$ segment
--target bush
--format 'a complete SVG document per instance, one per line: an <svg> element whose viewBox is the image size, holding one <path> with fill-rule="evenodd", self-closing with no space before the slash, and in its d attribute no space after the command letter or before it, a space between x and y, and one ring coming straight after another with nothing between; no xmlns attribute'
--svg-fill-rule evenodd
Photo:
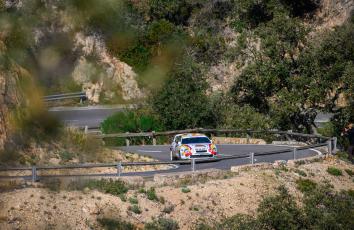
<svg viewBox="0 0 354 230"><path fill-rule="evenodd" d="M139 206L137 205L132 205L134 206L130 206L129 205L128 210L134 212L136 214L141 214L142 211L141 210Z"/></svg>
<svg viewBox="0 0 354 230"><path fill-rule="evenodd" d="M294 199L283 186L279 187L278 191L276 195L267 197L262 200L258 207L256 217L248 215L242 215L238 214L234 216L224 219L219 222L212 225L211 226L203 222L199 221L195 229L202 230L209 230L213 229L220 230L247 229L247 230L260 229L351 229L354 223L354 219L352 217L354 213L354 198L351 190L347 191L336 192L327 184L318 186L304 194L303 204L299 207Z"/></svg>
<svg viewBox="0 0 354 230"><path fill-rule="evenodd" d="M160 218L158 219L156 221L156 219L151 222L145 224L144 229L147 230L175 230L179 229L178 223L175 221L171 219L164 218Z"/></svg>
<svg viewBox="0 0 354 230"><path fill-rule="evenodd" d="M165 206L162 211L163 212L168 214L174 211L175 206L171 204L166 206Z"/></svg>
<svg viewBox="0 0 354 230"><path fill-rule="evenodd" d="M152 187L146 191L147 198L150 200L158 201L159 200L156 194L155 188L153 187Z"/></svg>
<svg viewBox="0 0 354 230"><path fill-rule="evenodd" d="M112 133L133 132L138 132L159 131L163 129L157 117L148 111L138 110L126 110L128 111L119 112L105 119L101 124L101 131L104 133Z"/></svg>
<svg viewBox="0 0 354 230"><path fill-rule="evenodd" d="M354 177L354 171L353 171L349 169L345 169L345 171L348 175L352 177L353 175Z"/></svg>
<svg viewBox="0 0 354 230"><path fill-rule="evenodd" d="M307 175L305 171L299 169L295 169L295 173L299 174L301 176L306 177Z"/></svg>
<svg viewBox="0 0 354 230"><path fill-rule="evenodd" d="M299 179L296 181L297 187L297 189L304 193L307 192L313 191L316 188L317 184L313 181L309 179Z"/></svg>
<svg viewBox="0 0 354 230"><path fill-rule="evenodd" d="M150 101L153 109L161 117L161 121L166 129L173 130L178 130L187 128L206 127L214 126L214 120L211 109L210 103L206 94L207 87L207 83L205 80L201 71L201 66L194 61L193 57L185 56L177 63L176 63L170 72L168 78L162 88L154 94Z"/></svg>
<svg viewBox="0 0 354 230"><path fill-rule="evenodd" d="M133 204L138 204L138 200L137 197L130 197L129 200L130 203Z"/></svg>
<svg viewBox="0 0 354 230"><path fill-rule="evenodd" d="M98 222L104 229L109 230L134 230L136 229L134 225L130 223L120 219L99 218L98 218L97 220Z"/></svg>
<svg viewBox="0 0 354 230"><path fill-rule="evenodd" d="M335 176L341 176L343 175L341 170L337 168L333 167L328 167L327 172L332 175Z"/></svg>
<svg viewBox="0 0 354 230"><path fill-rule="evenodd" d="M188 187L184 187L180 190L184 193L188 193L192 191L188 188Z"/></svg>
<svg viewBox="0 0 354 230"><path fill-rule="evenodd" d="M97 189L97 190L117 196L121 196L119 195L124 194L128 191L128 189L126 185L123 181L118 180L114 180L110 179L111 180L100 179L102 180L91 180L86 183L86 187L87 187L91 189Z"/></svg>

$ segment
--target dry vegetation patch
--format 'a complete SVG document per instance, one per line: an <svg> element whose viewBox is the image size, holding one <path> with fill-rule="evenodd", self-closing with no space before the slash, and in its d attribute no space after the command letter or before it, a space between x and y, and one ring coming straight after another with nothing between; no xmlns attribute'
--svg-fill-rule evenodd
<svg viewBox="0 0 354 230"><path fill-rule="evenodd" d="M255 215L259 203L266 197L275 193L280 185L284 185L300 204L303 193L323 184L330 184L335 191L348 190L354 190L353 176L343 172L350 170L354 171L354 166L334 158L328 158L309 164L303 164L296 166L285 166L267 169L253 168L223 178L208 180L189 180L187 184L176 179L175 184L165 185L150 181L141 181L133 185L119 183L115 184L107 182L95 182L94 186L87 185L75 188L79 190L58 189L53 191L45 188L17 188L11 191L2 192L0 199L0 229L14 228L43 229L49 226L56 228L74 228L78 229L101 228L103 224L124 224L131 223L136 227L144 228L144 224L149 222L148 226L155 224L164 224L174 226L176 221L181 229L191 229L198 222L203 221L209 223L238 214L246 214ZM343 176L333 176L326 171L330 166L342 170ZM63 224L62 218L67 221ZM119 222L123 220L128 223ZM118 184L123 187L118 188Z"/></svg>

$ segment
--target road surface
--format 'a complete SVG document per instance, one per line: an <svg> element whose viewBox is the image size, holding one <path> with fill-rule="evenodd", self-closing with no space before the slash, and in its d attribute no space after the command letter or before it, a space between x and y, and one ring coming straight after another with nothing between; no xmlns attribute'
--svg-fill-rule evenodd
<svg viewBox="0 0 354 230"><path fill-rule="evenodd" d="M50 108L49 113L53 115L60 120L63 124L67 126L82 127L88 126L88 128L98 128L100 124L103 120L117 112L123 111L126 108L131 107L131 105L116 105L114 106L98 106L76 107L62 107Z"/></svg>
<svg viewBox="0 0 354 230"><path fill-rule="evenodd" d="M293 148L288 146L270 145L263 145L241 144L226 144L222 145L217 145L219 153L223 156L229 156L246 155L252 152L258 153L270 151L285 150L289 152L265 156L255 156L255 163L266 162L273 162L276 160L288 160L293 159ZM143 155L151 157L161 161L169 161L170 159L169 145L163 145L153 146L148 145L144 146L139 146L119 147L118 149ZM198 170L214 168L217 169L229 170L231 166L242 165L251 163L249 158L242 158L240 159L233 159L223 160L211 162L201 162L196 164L196 169ZM319 150L311 149L297 151L297 159L307 157L314 156L320 154ZM191 165L189 164L181 165L177 164L176 167L170 170L166 170L163 172L174 172L191 171ZM123 175L132 175L151 176L157 172L138 172L136 173L127 173Z"/></svg>

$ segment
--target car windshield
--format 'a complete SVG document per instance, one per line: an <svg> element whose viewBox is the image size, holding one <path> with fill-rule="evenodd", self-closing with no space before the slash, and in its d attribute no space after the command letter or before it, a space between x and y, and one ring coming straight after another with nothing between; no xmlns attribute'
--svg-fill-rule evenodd
<svg viewBox="0 0 354 230"><path fill-rule="evenodd" d="M192 138L186 138L182 139L182 144L188 144L203 143L210 143L212 142L208 139L210 138L204 137L194 137Z"/></svg>

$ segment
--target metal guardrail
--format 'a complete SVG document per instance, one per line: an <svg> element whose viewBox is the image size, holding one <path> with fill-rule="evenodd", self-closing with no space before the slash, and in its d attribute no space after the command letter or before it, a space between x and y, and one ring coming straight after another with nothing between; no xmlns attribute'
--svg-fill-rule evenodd
<svg viewBox="0 0 354 230"><path fill-rule="evenodd" d="M156 137L163 136L170 136L183 133L192 133L196 132L201 133L219 134L223 133L225 134L236 133L242 133L247 134L247 141L249 141L251 134L258 134L262 133L271 134L285 135L288 140L292 136L307 138L314 138L320 140L324 140L326 141L331 138L325 136L310 134L304 134L300 133L283 131L273 130L253 130L249 129L245 130L237 129L211 129L198 128L194 129L178 130L173 131L157 132L153 131L151 132L129 133L130 132L125 133L103 134L92 134L90 135L100 139L111 138L126 138L126 146L130 146L130 142L129 138L140 137L145 137L152 138L153 145L156 145L157 141L156 142Z"/></svg>
<svg viewBox="0 0 354 230"><path fill-rule="evenodd" d="M80 98L80 100L85 100L86 98L86 93L84 92L76 92L72 93L68 93L62 94L50 95L43 97L43 100L47 102L51 101L60 100L69 99Z"/></svg>
<svg viewBox="0 0 354 230"><path fill-rule="evenodd" d="M173 161L167 161L145 162L118 162L114 163L92 164L79 164L75 165L53 166L42 166L22 167L18 167L0 168L0 171L31 171L31 175L21 176L22 177L30 177L33 182L38 181L40 177L38 175L38 170L52 170L92 168L113 167L117 169L115 176L121 176L124 166L135 166L158 165L185 164L191 164L191 171L196 171L196 163L201 161L205 162L219 160L241 159L250 158L250 164L254 164L256 156L265 156L293 152L293 160L297 159L297 152L300 150L309 149L319 147L328 147L328 153L332 154L332 141L335 141L335 139L330 138L326 143L322 143L311 145L299 147L295 147L291 149L286 150L282 150L263 152L251 152L247 154L231 156L225 156L219 157L215 159L199 159L193 158L189 160ZM46 175L42 177L51 177L74 176L90 176L93 174L67 175ZM17 178L20 176L0 176L0 179ZM100 175L104 176L105 174Z"/></svg>

